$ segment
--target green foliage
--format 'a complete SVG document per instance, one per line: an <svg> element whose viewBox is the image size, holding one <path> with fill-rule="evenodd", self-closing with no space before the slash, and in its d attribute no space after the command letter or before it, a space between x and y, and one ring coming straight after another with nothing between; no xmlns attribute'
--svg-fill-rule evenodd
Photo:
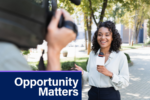
<svg viewBox="0 0 150 100"><path fill-rule="evenodd" d="M69 70L73 67L74 67L75 62L73 61L69 61L61 63L61 66L62 70Z"/></svg>
<svg viewBox="0 0 150 100"><path fill-rule="evenodd" d="M120 17L117 15L116 14L117 19L117 23L121 23L120 22L126 26L127 27L129 27L129 22L130 24L130 26L133 30L135 22L135 18L137 18L136 24L136 28L139 27L141 27L140 23L143 23L145 19L146 19L150 16L149 9L150 4L146 2L143 0L133 0L136 2L132 2L129 0L127 0L131 2L130 3L129 2L127 6L125 3L120 6L120 7L124 9L123 13L124 12L123 16L120 16Z"/></svg>
<svg viewBox="0 0 150 100"><path fill-rule="evenodd" d="M150 38L148 38L145 43L146 45L150 45Z"/></svg>
<svg viewBox="0 0 150 100"><path fill-rule="evenodd" d="M58 8L62 8L66 10L71 14L73 14L75 10L74 7L76 6L72 3L71 2L70 0L59 0L58 3Z"/></svg>
<svg viewBox="0 0 150 100"><path fill-rule="evenodd" d="M87 58L86 65L88 64L88 60Z"/></svg>
<svg viewBox="0 0 150 100"><path fill-rule="evenodd" d="M131 61L129 54L125 53L124 53L126 56L129 64Z"/></svg>
<svg viewBox="0 0 150 100"><path fill-rule="evenodd" d="M141 48L143 44L134 44L133 46L131 45L121 46L121 49L119 50L121 50L134 49Z"/></svg>
<svg viewBox="0 0 150 100"><path fill-rule="evenodd" d="M60 61L61 65L62 70L70 70L70 67L71 69L74 65L74 58L70 58L69 57L61 59L61 63ZM81 67L85 70L86 70L86 66L87 66L86 62L88 58L89 57L82 57L80 58L76 58L75 64L76 64ZM28 64L31 66L32 70L38 70L38 63L40 62L29 62ZM47 66L47 61L44 61L45 66Z"/></svg>
<svg viewBox="0 0 150 100"><path fill-rule="evenodd" d="M30 66L33 71L37 71L38 69L39 68L35 65L30 65Z"/></svg>
<svg viewBox="0 0 150 100"><path fill-rule="evenodd" d="M135 2L133 2L130 0L125 0L124 3L120 4L119 2L119 10L122 10L120 14L119 11L118 12L116 8L112 13L110 13L113 17L115 22L117 23L121 23L122 24L127 28L133 29L132 40L135 38L136 40L135 42L137 43L139 31L141 27L142 29L142 24L143 24L145 19L150 18L149 6L150 8L149 0L145 1L146 0L132 0Z"/></svg>
<svg viewBox="0 0 150 100"><path fill-rule="evenodd" d="M23 50L21 51L23 55L27 55L31 52L28 50Z"/></svg>
<svg viewBox="0 0 150 100"><path fill-rule="evenodd" d="M71 69L74 65L74 58L63 58L65 59L61 59L61 66L62 70L70 70L70 67ZM80 58L76 58L75 63L77 65L83 68L83 70L87 71L86 70L86 68L87 64L86 64L88 57L82 57Z"/></svg>
<svg viewBox="0 0 150 100"><path fill-rule="evenodd" d="M150 39L150 18L147 23L148 33L147 34Z"/></svg>
<svg viewBox="0 0 150 100"><path fill-rule="evenodd" d="M126 12L126 9L119 3L115 4L114 4L113 8L114 7L113 11L110 10L108 16L109 14L108 18L112 17L115 23L116 23L118 18L120 18L124 16ZM120 21L121 21L121 20L120 19Z"/></svg>
<svg viewBox="0 0 150 100"><path fill-rule="evenodd" d="M38 66L39 62L28 62L29 65L33 71L37 71L38 70ZM44 64L46 68L47 66L47 61L44 61Z"/></svg>
<svg viewBox="0 0 150 100"><path fill-rule="evenodd" d="M68 51L66 50L64 50L63 53L68 53Z"/></svg>

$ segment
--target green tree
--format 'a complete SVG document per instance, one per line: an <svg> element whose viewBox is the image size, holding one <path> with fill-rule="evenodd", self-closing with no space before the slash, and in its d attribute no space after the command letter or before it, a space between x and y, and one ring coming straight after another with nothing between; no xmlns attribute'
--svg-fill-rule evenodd
<svg viewBox="0 0 150 100"><path fill-rule="evenodd" d="M133 4L135 0L126 0L126 2L123 0L82 0L82 2L80 6L79 5L79 10L83 12L84 13L86 17L83 17L86 19L84 19L86 22L86 28L88 32L88 54L90 53L91 49L91 32L92 18L94 22L97 26L98 26L100 22L103 22L104 20L104 18L110 19L108 18L113 17L110 14L110 13L116 5L114 4L120 4L121 6L121 11L120 11L120 7L116 7L116 8L113 14L114 19L116 20L116 19L115 15L118 14L118 16L116 17L122 17L125 12L123 11L126 6L128 11L129 10L131 9L128 9L130 3L131 6ZM120 12L119 14L117 12L119 11Z"/></svg>
<svg viewBox="0 0 150 100"><path fill-rule="evenodd" d="M74 14L75 13L75 9L73 8L77 7L72 3L71 2L70 0L57 0L58 8L62 8L66 10L71 14Z"/></svg>
<svg viewBox="0 0 150 100"><path fill-rule="evenodd" d="M137 42L138 32L139 34L139 29L141 28L143 21L147 18L148 14L147 15L148 10L149 9L147 9L150 3L150 1L148 0L82 0L81 4L80 6L76 6L73 4L71 4L69 0L59 0L58 3L60 8L64 8L72 14L76 12L83 12L84 16L85 16L84 18L85 26L84 24L85 34L85 38L86 36L86 30L88 33L88 54L90 53L91 47L91 33L92 19L97 26L98 26L99 23L105 21L103 20L113 19L115 23L121 23L125 25L126 27L130 27L135 30L134 33L136 38L136 42ZM135 16L134 18L130 16ZM135 15L138 15L136 16ZM85 44L86 46L86 43Z"/></svg>
<svg viewBox="0 0 150 100"><path fill-rule="evenodd" d="M124 10L120 12L122 13L120 14L119 13L118 11L117 14L116 13L116 12L118 9L115 10L114 12L115 14L113 15L116 15L115 18L117 20L114 20L118 23L121 23L125 25L127 27L129 27L133 29L134 31L132 35L132 42L135 37L136 42L135 40L135 43L139 42L138 41L138 37L140 28L142 28L142 25L145 19L149 18L150 13L149 15L149 13L150 1L146 0L148 1L144 0L132 0L135 2L130 2L130 3L128 2L130 0L126 0L128 1L121 4L119 5L121 6L118 6L115 8L119 7L120 10L120 8ZM121 15L122 16L118 16L120 15Z"/></svg>
<svg viewBox="0 0 150 100"><path fill-rule="evenodd" d="M77 10L80 11L82 11L83 12L85 17L84 16L85 27L86 25L85 30L87 30L88 34L88 54L90 53L91 49L91 34L92 22L92 18L94 22L98 27L98 23L102 22L104 18L106 10L106 9L108 6L108 0L82 0L81 5L79 6Z"/></svg>
<svg viewBox="0 0 150 100"><path fill-rule="evenodd" d="M87 50L87 29L86 25L87 21L86 21L87 19L87 17L84 13L84 18L85 20L86 19L85 21L84 19L84 29L85 39L85 50Z"/></svg>

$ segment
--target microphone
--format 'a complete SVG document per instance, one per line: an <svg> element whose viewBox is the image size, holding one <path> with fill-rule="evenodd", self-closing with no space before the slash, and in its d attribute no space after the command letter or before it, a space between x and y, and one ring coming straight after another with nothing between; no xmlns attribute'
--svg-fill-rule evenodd
<svg viewBox="0 0 150 100"><path fill-rule="evenodd" d="M76 5L80 5L81 1L82 0L69 0Z"/></svg>
<svg viewBox="0 0 150 100"><path fill-rule="evenodd" d="M100 57L104 57L104 56L103 52L100 52L98 56Z"/></svg>
<svg viewBox="0 0 150 100"><path fill-rule="evenodd" d="M103 52L99 52L98 56L96 58L96 65L99 65L104 66L105 61L105 57Z"/></svg>

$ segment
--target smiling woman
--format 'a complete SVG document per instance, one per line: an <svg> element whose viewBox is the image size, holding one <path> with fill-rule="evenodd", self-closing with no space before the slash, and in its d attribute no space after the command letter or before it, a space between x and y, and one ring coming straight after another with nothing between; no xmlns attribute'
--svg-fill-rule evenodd
<svg viewBox="0 0 150 100"><path fill-rule="evenodd" d="M90 53L90 54L87 66L87 71L85 71L79 66L75 65L77 70L78 70L82 71L83 79L88 81L91 86L91 88L88 93L89 99L87 100L120 100L120 96L119 89L127 87L129 84L129 74L127 58L123 52L119 51L121 47L121 40L120 35L117 30L114 23L110 21L106 21L101 23L100 24L94 35L93 39L93 43L92 50ZM97 60L97 56L98 56L100 52L103 52L105 58L104 65L97 65L97 62L101 62L103 61Z"/></svg>
<svg viewBox="0 0 150 100"><path fill-rule="evenodd" d="M101 47L105 48L109 46L110 48L110 45L113 39L112 36L112 32L111 32L107 29L109 28L101 27L98 32L97 37L97 41L100 46Z"/></svg>
<svg viewBox="0 0 150 100"><path fill-rule="evenodd" d="M119 52L119 50L121 47L122 41L120 37L120 34L119 34L117 29L116 28L114 23L110 21L106 21L106 22L101 23L95 33L93 38L93 42L92 40L93 44L92 49L95 53L96 54L99 48L104 47L110 46L109 52L114 51Z"/></svg>

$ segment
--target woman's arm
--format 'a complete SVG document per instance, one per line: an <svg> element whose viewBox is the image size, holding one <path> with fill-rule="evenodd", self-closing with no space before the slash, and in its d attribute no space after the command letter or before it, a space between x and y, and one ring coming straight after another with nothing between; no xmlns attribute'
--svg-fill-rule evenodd
<svg viewBox="0 0 150 100"><path fill-rule="evenodd" d="M88 81L89 79L89 75L90 65L90 61L92 52L91 50L90 55L88 61L87 68L86 66L87 70L88 71L84 71L83 69L83 75L82 76L85 81Z"/></svg>
<svg viewBox="0 0 150 100"><path fill-rule="evenodd" d="M87 71L84 71L79 65L78 67L75 63L75 66L78 71L82 71L82 78L86 81L88 81L89 77L89 73L90 63L90 57L92 56L90 56L88 60L88 63L86 69L87 67ZM89 54L91 55L91 53Z"/></svg>
<svg viewBox="0 0 150 100"><path fill-rule="evenodd" d="M111 78L113 86L117 89L124 88L128 86L129 84L129 72L127 59L125 55L123 54L122 53L122 58L119 65L119 74L118 75L114 73L113 74L112 78Z"/></svg>

